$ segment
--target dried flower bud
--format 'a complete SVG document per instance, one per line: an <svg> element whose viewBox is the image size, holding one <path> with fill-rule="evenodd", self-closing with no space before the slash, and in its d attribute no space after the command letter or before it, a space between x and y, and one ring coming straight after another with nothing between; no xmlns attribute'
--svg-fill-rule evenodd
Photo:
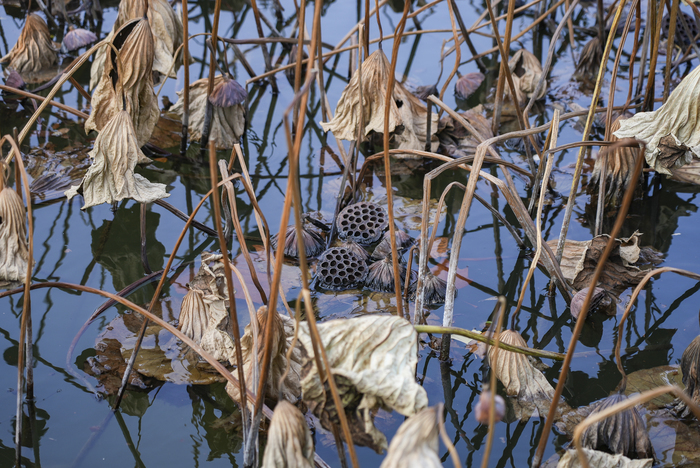
<svg viewBox="0 0 700 468"><path fill-rule="evenodd" d="M489 414L491 410L491 392L487 390L481 393L479 400L474 409L475 419L481 424L489 424ZM499 395L494 395L494 402L495 422L501 421L505 415L506 407L504 399Z"/></svg>

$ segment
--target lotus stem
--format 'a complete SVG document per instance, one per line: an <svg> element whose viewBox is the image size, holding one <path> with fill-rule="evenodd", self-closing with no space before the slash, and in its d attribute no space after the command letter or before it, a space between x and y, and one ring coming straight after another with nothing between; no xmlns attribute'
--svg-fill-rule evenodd
<svg viewBox="0 0 700 468"><path fill-rule="evenodd" d="M482 461L481 468L487 468L493 441L495 426L495 411L496 407L495 403L496 389L496 373L492 366L490 373L490 383L489 387L490 393L490 402L488 423L489 425L487 438L484 455ZM498 296L498 317L494 335L493 352L496 353L500 345L500 334L502 327L505 314L506 301L503 296Z"/></svg>
<svg viewBox="0 0 700 468"><path fill-rule="evenodd" d="M190 82L189 71L189 50L188 13L188 0L183 0L181 5L182 11L183 35L185 39L182 44L183 50L184 79L183 90L183 107L182 130L180 150L182 156L184 156L187 148L189 119L189 86ZM162 80L165 82L169 74ZM175 57L171 66L175 63ZM174 55L176 58L177 52Z"/></svg>

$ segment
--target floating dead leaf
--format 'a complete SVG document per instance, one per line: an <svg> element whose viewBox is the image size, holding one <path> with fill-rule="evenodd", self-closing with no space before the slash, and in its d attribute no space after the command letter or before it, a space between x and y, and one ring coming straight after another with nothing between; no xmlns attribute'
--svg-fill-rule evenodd
<svg viewBox="0 0 700 468"><path fill-rule="evenodd" d="M25 207L22 200L14 190L5 185L4 172L2 168L4 164L0 160L0 245L4 246L0 250L0 280L11 282L25 281L29 260L26 228L26 218Z"/></svg>
<svg viewBox="0 0 700 468"><path fill-rule="evenodd" d="M615 315L615 309L610 307L613 305L613 300L603 288L595 287L590 306L590 311L597 310L603 311L609 315ZM575 294L570 303L570 310L571 314L574 318L578 318L589 290L589 287L582 289Z"/></svg>
<svg viewBox="0 0 700 468"><path fill-rule="evenodd" d="M648 164L658 172L670 176L672 168L679 167L688 163L695 157L700 157L700 115L696 110L695 104L700 97L700 67L696 67L691 73L684 78L671 94L665 104L655 111L639 113L621 123L620 129L614 134L620 138L634 138L645 143L645 157ZM664 148L661 144L662 138L668 148L668 143L672 142L670 160L663 157L670 155L664 153ZM689 148L684 153L678 154L685 147Z"/></svg>
<svg viewBox="0 0 700 468"><path fill-rule="evenodd" d="M256 350L254 343L253 328L250 324L246 326L241 342L243 365L246 381L246 386L254 393L257 389L258 378L254 373L257 367L258 371L261 367L266 339L267 321L272 320L271 358L268 379L266 399L276 403L280 395L289 402L297 401L301 394L300 376L301 372L301 351L296 349L292 352L290 370L284 381L280 381L288 364L286 354L293 338L295 325L291 318L281 315L276 311L270 314L264 305L257 311L257 327L259 331L258 342L260 347ZM240 394L238 388L229 383L226 387L226 391L235 402L240 402Z"/></svg>
<svg viewBox="0 0 700 468"><path fill-rule="evenodd" d="M491 410L491 392L488 390L484 390L480 395L479 400L474 409L475 419L481 424L488 424ZM494 395L494 402L495 422L501 421L505 415L506 411L506 405L504 399L499 395Z"/></svg>
<svg viewBox="0 0 700 468"><path fill-rule="evenodd" d="M65 192L69 199L78 194L82 194L85 201L83 209L104 203L113 203L127 198L131 198L141 203L150 203L169 196L164 184L152 183L142 176L133 172L137 164L146 158L141 151L136 138L131 118L126 110L121 110L106 125L100 133L95 141L93 150L89 153L94 161L79 186L74 186Z"/></svg>
<svg viewBox="0 0 700 468"><path fill-rule="evenodd" d="M372 131L381 135L384 131L385 99L388 84L390 69L389 61L382 50L378 49L369 56L362 64L362 77L356 72L344 90L338 103L334 118L329 122L320 122L324 131L332 131L336 138L352 141L357 140L359 125L364 124L363 136L368 136ZM392 100L390 105L388 131L393 134L392 146L401 149L424 150L426 141L427 107L398 81L394 85ZM431 134L430 134L432 150L437 150L438 142L434 135L438 129L438 120L437 113L432 113ZM359 101L362 94L362 103ZM360 81L362 88L360 92Z"/></svg>
<svg viewBox="0 0 700 468"><path fill-rule="evenodd" d="M213 107L211 121L210 140L214 142L218 149L230 149L238 142L245 130L245 110L243 104L235 104L229 107ZM190 139L195 140L201 139L205 119L207 100L208 79L204 78L191 83L189 91L189 125ZM178 92L178 100L170 110L182 120L184 112L183 92ZM216 75L214 83L216 88L227 79L221 75Z"/></svg>
<svg viewBox="0 0 700 468"><path fill-rule="evenodd" d="M351 429L353 440L356 444L371 447L379 453L386 448L386 438L373 424L375 410L379 408L394 410L405 416L411 416L427 406L428 401L426 391L415 381L418 337L410 323L403 318L383 315L368 315L350 319L331 320L318 325L320 336L327 353L329 361ZM299 329L299 339L303 348L302 385L303 399L328 430L331 422L338 424L337 411L326 383L322 383L316 369L308 326L304 323Z"/></svg>
<svg viewBox="0 0 700 468"><path fill-rule="evenodd" d="M9 68L14 69L21 74L25 74L36 73L42 70L50 67L57 63L58 59L57 52L52 41L48 27L43 18L35 14L29 14L24 26L15 46L11 49L9 53L0 59L0 63L8 63Z"/></svg>
<svg viewBox="0 0 700 468"><path fill-rule="evenodd" d="M440 406L436 405L422 410L402 423L393 438L389 446L387 455L379 468L399 468L408 467L441 468L442 464L438 452L439 418L443 418Z"/></svg>
<svg viewBox="0 0 700 468"><path fill-rule="evenodd" d="M519 103L524 104L532 97L543 72L541 64L535 55L525 49L519 49L508 62L508 64L512 75L517 99ZM546 93L546 85L538 94L535 99L538 100L543 98ZM505 96L510 96L510 86L505 86Z"/></svg>
<svg viewBox="0 0 700 468"><path fill-rule="evenodd" d="M182 58L178 58L173 67L174 55L175 51L179 48L183 40L183 28L181 19L166 0L148 0L148 12L147 16L154 43L154 50L151 56L153 63L152 68L155 73L154 81L159 85L162 78L170 72L170 78L176 78L177 69L182 62ZM111 41L115 34L123 25L132 20L144 17L146 0L120 0L118 14L111 31L106 38ZM91 68L90 89L94 89L101 78L107 55L108 48L101 48L96 54Z"/></svg>
<svg viewBox="0 0 700 468"><path fill-rule="evenodd" d="M600 279L599 286L609 292L619 292L630 286L637 284L646 273L639 268L659 263L660 255L651 247L642 248L638 246L640 234L636 231L632 236L615 240L615 245L606 263ZM609 239L609 235L600 235L589 241L580 241L566 240L562 257L561 266L563 275L577 289L582 289L589 286L596 267ZM548 241L548 243L552 249L556 251L557 239Z"/></svg>
<svg viewBox="0 0 700 468"><path fill-rule="evenodd" d="M685 392L696 404L700 404L700 336L697 336L683 352L680 363L680 368L682 372L682 381L685 386ZM692 417L693 413L682 400L678 399L673 402L673 410L678 416L683 418Z"/></svg>
<svg viewBox="0 0 700 468"><path fill-rule="evenodd" d="M126 98L126 108L131 119L139 147L143 146L150 138L160 113L153 86L152 74L154 45L149 23L144 18L125 23L114 36L111 42L119 52L120 62L115 53L110 47L109 59L105 64L101 78L93 94L91 103L92 111L85 125L86 132L93 130L100 132L114 116L122 110L124 105L122 95Z"/></svg>
<svg viewBox="0 0 700 468"><path fill-rule="evenodd" d="M303 415L297 407L283 400L276 405L272 416L262 463L262 468L314 468L314 449L313 438Z"/></svg>
<svg viewBox="0 0 700 468"><path fill-rule="evenodd" d="M62 40L62 51L66 53L82 48L96 41L97 37L94 33L88 30L80 28L71 28Z"/></svg>
<svg viewBox="0 0 700 468"><path fill-rule="evenodd" d="M440 127L441 131L438 135L442 152L447 155L457 158L475 154L479 142L465 127L448 115L447 115L440 120ZM493 137L491 127L491 123L483 114L483 107L480 105L460 114L481 136L484 140Z"/></svg>
<svg viewBox="0 0 700 468"><path fill-rule="evenodd" d="M633 407L615 414L589 426L582 436L582 445L593 450L598 450L614 454L619 454L632 459L655 459L655 454L644 423L637 408ZM594 404L592 410L591 415L601 412L627 399L626 395L618 393L614 394Z"/></svg>
<svg viewBox="0 0 700 468"><path fill-rule="evenodd" d="M325 242L323 236L314 230L310 229L302 225L302 238L305 251L306 257L314 257L325 251ZM299 258L297 231L295 225L291 225L287 227L284 243L284 255L291 258ZM273 249L276 249L278 244L278 234L274 234L270 239Z"/></svg>
<svg viewBox="0 0 700 468"><path fill-rule="evenodd" d="M591 181L591 188L598 187L601 172L604 163L606 167L606 201L614 205L619 205L621 201L627 186L632 180L636 158L640 155L640 149L626 146L617 148L611 152L606 152L604 158L601 152L596 160ZM614 134L620 127L622 121L627 119L623 116L618 116L612 124L610 131L611 135L610 140L615 142L620 140Z"/></svg>
<svg viewBox="0 0 700 468"><path fill-rule="evenodd" d="M654 459L632 460L622 455L615 455L595 450L584 448L583 450L586 456L589 465L598 468L652 468ZM566 451L557 465L557 468L580 468L581 466L576 450L571 449Z"/></svg>
<svg viewBox="0 0 700 468"><path fill-rule="evenodd" d="M429 306L441 304L445 302L447 285L447 282L443 279L433 274L433 273L429 271L425 274L424 281L425 293L424 304ZM409 297L412 301L416 301L417 284L417 280L409 285Z"/></svg>
<svg viewBox="0 0 700 468"><path fill-rule="evenodd" d="M627 383L624 394L628 396L635 393L641 393L659 387L669 385L677 385L683 388L682 375L678 366L666 365L637 371L633 372L627 376ZM664 407L675 400L672 394L664 394L644 404L643 407L656 409Z"/></svg>
<svg viewBox="0 0 700 468"><path fill-rule="evenodd" d="M541 414L547 414L550 405L554 394L554 389L542 373L532 364L527 356L501 349L496 350L490 346L487 355L492 370L505 388L507 395L514 397L511 401L514 405L515 415L517 419L527 419L536 409ZM528 347L525 341L516 330L504 330L499 336L501 342L512 345Z"/></svg>
<svg viewBox="0 0 700 468"><path fill-rule="evenodd" d="M465 100L479 88L485 77L482 73L476 72L472 73L468 73L460 77L455 84L455 95L459 98Z"/></svg>

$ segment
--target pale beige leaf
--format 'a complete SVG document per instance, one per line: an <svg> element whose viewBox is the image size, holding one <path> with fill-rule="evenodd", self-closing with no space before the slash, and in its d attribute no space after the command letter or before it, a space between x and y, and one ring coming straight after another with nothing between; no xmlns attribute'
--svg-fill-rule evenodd
<svg viewBox="0 0 700 468"><path fill-rule="evenodd" d="M178 329L198 344L202 338L209 323L209 318L206 306L200 291L194 289L190 289L183 299L181 306L180 314L178 320Z"/></svg>
<svg viewBox="0 0 700 468"><path fill-rule="evenodd" d="M13 68L21 74L36 73L57 63L58 57L57 52L51 39L49 29L43 18L35 14L29 14L21 33L15 45L8 54L0 59L0 63L9 63L9 68Z"/></svg>
<svg viewBox="0 0 700 468"><path fill-rule="evenodd" d="M438 468L442 467L438 452L439 419L442 415L438 405L424 409L412 416L402 423L390 444L387 455L379 468Z"/></svg>
<svg viewBox="0 0 700 468"><path fill-rule="evenodd" d="M80 185L71 187L66 193L69 199L79 193L83 195L85 202L83 209L104 203L111 203L130 198L142 203L150 203L158 199L165 198L169 196L166 192L166 186L162 184L152 183L142 176L133 172L136 166L144 156L137 142L130 116L126 111L122 110L111 119L100 133L95 141L93 150L89 153L94 162L88 170Z"/></svg>
<svg viewBox="0 0 700 468"><path fill-rule="evenodd" d="M651 468L653 464L653 459L632 460L622 455L614 455L585 448L583 450L587 458L589 466L599 468ZM576 450L571 449L566 452L557 465L557 468L579 468L582 466L578 458Z"/></svg>
<svg viewBox="0 0 700 468"><path fill-rule="evenodd" d="M524 104L532 97L543 72L541 64L535 55L525 49L519 49L513 56L508 63L512 76L516 93L519 103ZM544 97L546 92L546 86L537 94L536 99L540 99ZM505 87L505 95L510 97L510 88L507 84Z"/></svg>
<svg viewBox="0 0 700 468"><path fill-rule="evenodd" d="M314 468L314 448L312 436L303 415L297 407L286 401L282 400L275 407L271 422L261 468Z"/></svg>
<svg viewBox="0 0 700 468"><path fill-rule="evenodd" d="M25 206L20 198L14 190L6 186L2 189L4 173L0 167L0 247L0 280L12 282L25 280L29 260L27 239Z"/></svg>
<svg viewBox="0 0 700 468"><path fill-rule="evenodd" d="M373 413L378 408L385 408L397 411L404 416L411 416L427 406L428 401L426 391L414 381L417 362L417 334L409 322L396 316L369 315L361 317L328 321L318 325L319 332L350 423L354 442L360 445L369 446L380 452L386 448L386 437L373 425ZM328 428L331 421L338 422L335 406L330 394L320 380L313 357L313 349L307 324L303 324L299 331L299 340L303 348L302 385L303 399L320 419L323 425Z"/></svg>
<svg viewBox="0 0 700 468"><path fill-rule="evenodd" d="M645 112L639 113L621 123L619 130L613 134L619 138L634 138L645 143L645 157L648 164L658 172L671 176L673 168L679 167L688 163L695 157L700 157L700 114L697 109L697 102L700 98L700 67L696 67L691 73L687 75L673 91L664 105L652 112ZM665 153L661 143L662 139L672 142L675 148L687 148L670 159L664 160Z"/></svg>

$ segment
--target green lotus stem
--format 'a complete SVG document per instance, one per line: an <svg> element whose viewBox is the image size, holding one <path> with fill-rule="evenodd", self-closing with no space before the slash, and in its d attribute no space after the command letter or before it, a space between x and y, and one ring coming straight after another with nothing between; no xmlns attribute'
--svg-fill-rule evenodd
<svg viewBox="0 0 700 468"><path fill-rule="evenodd" d="M495 345L495 340L487 336L480 333L459 328L453 327L447 327L428 325L414 325L415 330L419 333L444 334L449 334L460 335L478 341L491 345ZM548 351L516 346L500 342L499 347L505 350L540 358L544 358L559 361L563 361L565 357L564 354Z"/></svg>

